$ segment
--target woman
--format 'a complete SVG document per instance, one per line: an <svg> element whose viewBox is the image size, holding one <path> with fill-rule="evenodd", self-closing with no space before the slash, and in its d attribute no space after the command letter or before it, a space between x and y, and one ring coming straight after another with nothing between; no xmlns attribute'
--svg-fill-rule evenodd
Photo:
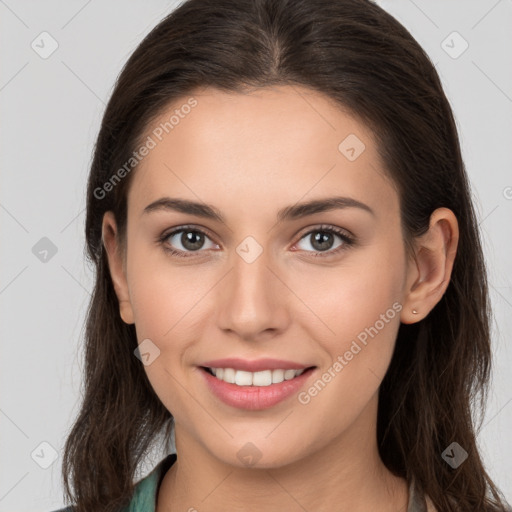
<svg viewBox="0 0 512 512"><path fill-rule="evenodd" d="M67 497L76 512L96 510L193 511L255 510L503 511L507 507L484 467L478 451L471 407L483 406L490 369L489 301L484 260L453 115L432 62L407 30L381 8L366 0L188 0L162 21L140 44L121 73L103 118L88 184L86 232L89 256L96 266L96 283L87 319L85 393L82 407L65 446L63 476ZM167 455L147 477L133 484L138 466L158 438L167 442L174 433L177 453Z"/></svg>

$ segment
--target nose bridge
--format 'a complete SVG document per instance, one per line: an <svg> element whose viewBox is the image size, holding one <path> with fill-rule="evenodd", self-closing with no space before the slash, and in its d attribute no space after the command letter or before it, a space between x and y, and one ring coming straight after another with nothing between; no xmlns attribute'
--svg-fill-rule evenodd
<svg viewBox="0 0 512 512"><path fill-rule="evenodd" d="M253 240L247 240L238 246L231 259L232 269L228 276L222 289L219 307L219 327L236 332L242 337L249 338L257 336L261 333L270 330L278 330L283 329L287 318L284 292L285 288L270 269L274 266L270 260L269 254L261 246L257 247Z"/></svg>
<svg viewBox="0 0 512 512"><path fill-rule="evenodd" d="M250 259L246 259L237 252L237 255L233 257L233 269L231 278L233 287L231 291L234 295L237 295L239 299L246 299L257 300L270 298L269 290L274 284L270 282L271 273L268 267L270 263L266 253L257 256L254 260ZM265 300L265 303L269 301Z"/></svg>

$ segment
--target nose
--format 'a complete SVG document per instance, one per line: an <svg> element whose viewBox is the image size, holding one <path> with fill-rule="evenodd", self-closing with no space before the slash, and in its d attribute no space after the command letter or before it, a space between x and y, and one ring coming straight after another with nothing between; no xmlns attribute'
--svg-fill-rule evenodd
<svg viewBox="0 0 512 512"><path fill-rule="evenodd" d="M256 341L274 337L285 331L290 321L288 302L291 295L277 269L271 267L264 251L256 260L249 263L235 253L233 259L233 266L220 288L217 300L217 320L219 328L228 333L235 334L241 339L249 341Z"/></svg>

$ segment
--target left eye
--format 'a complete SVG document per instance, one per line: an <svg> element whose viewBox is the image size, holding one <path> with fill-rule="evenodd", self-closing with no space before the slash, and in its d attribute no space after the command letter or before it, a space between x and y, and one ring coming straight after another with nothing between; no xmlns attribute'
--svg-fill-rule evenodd
<svg viewBox="0 0 512 512"><path fill-rule="evenodd" d="M343 249L346 246L352 245L353 239L343 232L333 227L322 227L310 231L303 236L300 241L306 240L310 240L309 244L313 247L313 251L309 251L306 249L307 252L313 252L321 256L325 253L331 254ZM342 241L337 246L333 247L334 241L336 237Z"/></svg>

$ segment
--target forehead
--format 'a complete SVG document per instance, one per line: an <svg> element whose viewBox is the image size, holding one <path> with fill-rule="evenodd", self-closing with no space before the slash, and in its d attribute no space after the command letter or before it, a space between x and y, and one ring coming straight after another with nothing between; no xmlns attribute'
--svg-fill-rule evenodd
<svg viewBox="0 0 512 512"><path fill-rule="evenodd" d="M366 202L380 203L383 208L396 209L397 198L391 184L385 176L372 132L322 93L296 86L281 86L242 93L226 92L210 88L200 89L171 103L147 128L143 140L152 140L152 148L137 166L127 202L141 210L148 202L164 195L206 199L212 203L238 198L235 208L264 206L278 209L280 204L287 204L328 194L350 195Z"/></svg>

